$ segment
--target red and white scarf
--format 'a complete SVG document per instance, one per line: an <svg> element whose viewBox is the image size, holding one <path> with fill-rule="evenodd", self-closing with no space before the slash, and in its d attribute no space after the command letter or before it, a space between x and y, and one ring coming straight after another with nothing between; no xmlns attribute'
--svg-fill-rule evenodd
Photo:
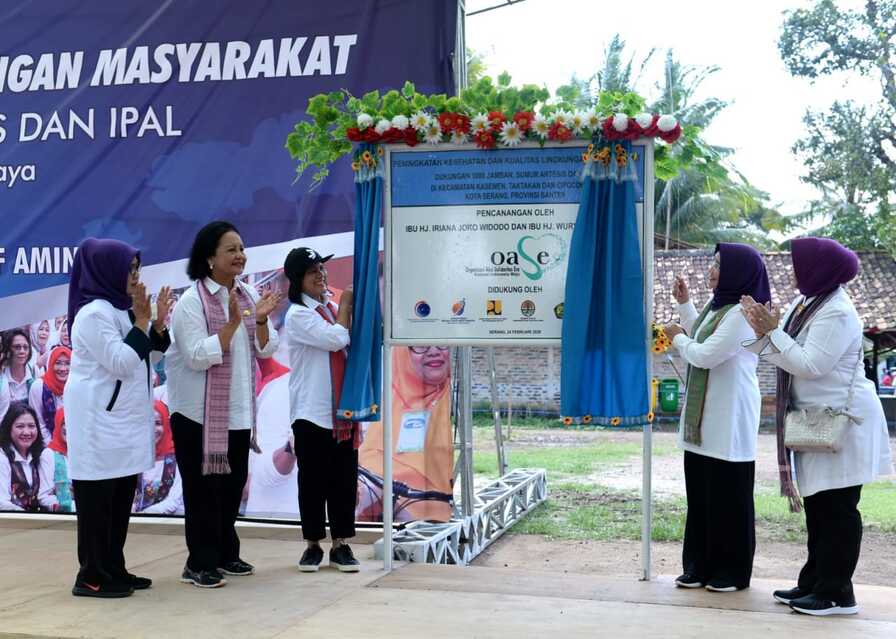
<svg viewBox="0 0 896 639"><path fill-rule="evenodd" d="M329 352L329 362L332 394L333 428L334 436L338 442L352 440L354 449L358 449L362 440L360 423L338 418L338 407L341 397L347 360L347 353L345 349ZM316 311L330 324L336 324L335 319L337 315L335 306L329 301L316 307ZM323 310L325 305L327 310Z"/></svg>
<svg viewBox="0 0 896 639"><path fill-rule="evenodd" d="M224 350L222 358L222 363L209 368L206 375L203 439L203 451L202 474L229 474L228 451L230 412L229 407L232 376L232 350ZM218 298L210 292L203 281L199 281L197 287L206 319L209 335L216 335L228 321L223 306ZM241 284L237 281L231 294L235 292L242 317L243 324L248 335L250 354L254 348L256 327L255 305L250 295L244 291ZM255 420L256 412L254 371L251 371L252 431L252 441L255 442Z"/></svg>

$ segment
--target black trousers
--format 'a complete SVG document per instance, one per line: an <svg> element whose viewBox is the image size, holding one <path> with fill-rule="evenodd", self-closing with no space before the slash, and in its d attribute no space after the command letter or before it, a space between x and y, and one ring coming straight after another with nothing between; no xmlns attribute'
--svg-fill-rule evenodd
<svg viewBox="0 0 896 639"><path fill-rule="evenodd" d="M854 598L852 579L859 558L863 531L863 523L857 507L861 497L862 485L852 487L823 491L803 499L808 533L808 558L799 575L798 585L801 589L810 590L819 597L844 603L851 602Z"/></svg>
<svg viewBox="0 0 896 639"><path fill-rule="evenodd" d="M187 566L194 571L214 570L228 562L239 559L240 543L235 527L244 488L248 475L248 458L251 430L229 430L228 459L231 470L230 474L202 475L203 441L203 425L188 419L177 412L170 416L177 464L182 480L185 517L185 535L188 552Z"/></svg>
<svg viewBox="0 0 896 639"><path fill-rule="evenodd" d="M124 581L127 575L124 553L130 515L137 483L137 474L125 477L101 480L73 480L72 485L77 507L77 548L80 567L77 580L94 586Z"/></svg>
<svg viewBox="0 0 896 639"><path fill-rule="evenodd" d="M683 550L683 570L706 583L715 579L742 588L749 587L755 550L755 513L753 495L755 475L755 462L729 462L685 451L684 463L687 503L687 514Z"/></svg>
<svg viewBox="0 0 896 639"><path fill-rule="evenodd" d="M331 538L349 538L355 536L355 512L357 500L358 454L351 441L336 442L332 430L322 428L306 420L297 420L292 424L298 467L298 483L299 505L303 537L310 541L318 541L325 538L328 515Z"/></svg>

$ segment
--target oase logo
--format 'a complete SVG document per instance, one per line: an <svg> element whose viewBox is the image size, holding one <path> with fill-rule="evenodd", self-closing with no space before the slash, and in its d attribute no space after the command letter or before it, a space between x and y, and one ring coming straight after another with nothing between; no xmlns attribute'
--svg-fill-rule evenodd
<svg viewBox="0 0 896 639"><path fill-rule="evenodd" d="M531 280L539 280L548 271L563 263L566 257L567 244L564 239L554 234L549 233L537 237L528 235L521 237L517 243L516 251L494 251L490 257L491 263L496 266L519 266L523 274Z"/></svg>

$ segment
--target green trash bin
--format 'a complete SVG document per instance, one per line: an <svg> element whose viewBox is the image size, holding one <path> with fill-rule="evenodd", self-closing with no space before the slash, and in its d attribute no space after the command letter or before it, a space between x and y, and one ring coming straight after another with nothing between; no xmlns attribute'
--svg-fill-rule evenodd
<svg viewBox="0 0 896 639"><path fill-rule="evenodd" d="M678 411L679 401L679 380L672 378L662 379L659 386L659 402L662 411L666 413L674 413Z"/></svg>

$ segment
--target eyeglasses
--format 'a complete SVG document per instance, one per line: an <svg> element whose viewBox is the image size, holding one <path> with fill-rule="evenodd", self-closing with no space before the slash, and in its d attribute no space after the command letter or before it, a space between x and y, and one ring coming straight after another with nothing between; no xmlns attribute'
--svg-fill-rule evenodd
<svg viewBox="0 0 896 639"><path fill-rule="evenodd" d="M434 349L440 352L447 352L450 347L446 346L409 346L410 351L416 354L422 354L426 353L429 349Z"/></svg>
<svg viewBox="0 0 896 639"><path fill-rule="evenodd" d="M16 351L25 351L29 350L29 346L26 344L15 344L11 345L11 350Z"/></svg>

